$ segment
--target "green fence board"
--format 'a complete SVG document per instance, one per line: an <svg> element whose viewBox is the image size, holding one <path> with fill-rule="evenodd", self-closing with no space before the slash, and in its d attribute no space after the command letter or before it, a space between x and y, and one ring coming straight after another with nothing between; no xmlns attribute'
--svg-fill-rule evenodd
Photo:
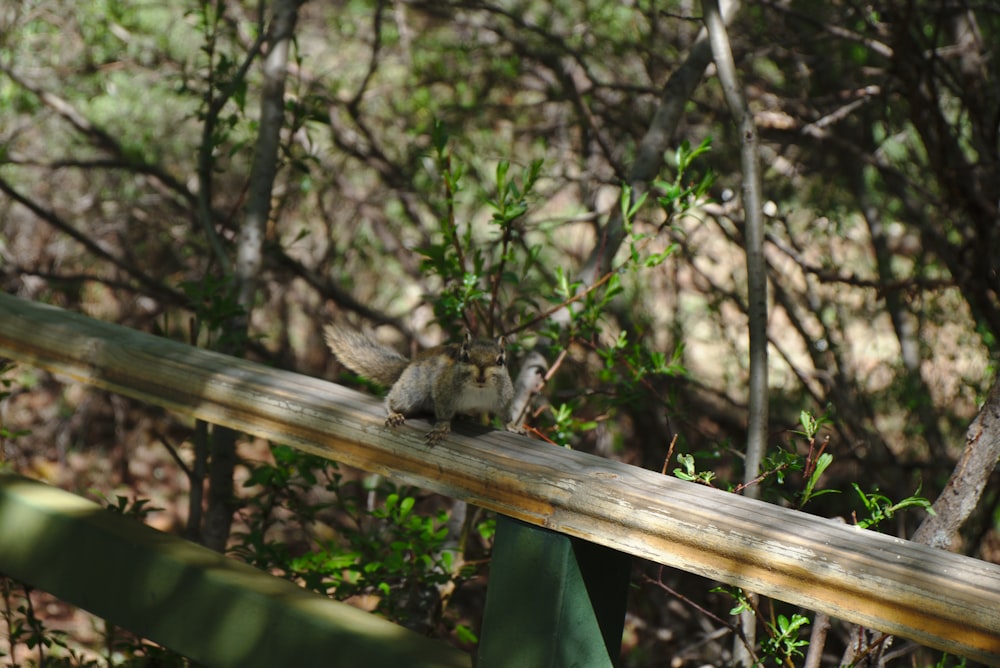
<svg viewBox="0 0 1000 668"><path fill-rule="evenodd" d="M469 655L359 610L308 591L195 544L164 534L67 492L8 473L0 472L0 572L71 603L212 668L339 667L470 667Z"/></svg>

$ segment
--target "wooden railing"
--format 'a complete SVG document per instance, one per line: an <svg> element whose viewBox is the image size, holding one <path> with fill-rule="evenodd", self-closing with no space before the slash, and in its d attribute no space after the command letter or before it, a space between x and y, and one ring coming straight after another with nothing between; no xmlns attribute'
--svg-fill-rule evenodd
<svg viewBox="0 0 1000 668"><path fill-rule="evenodd" d="M46 306L0 294L0 354L87 383L386 476L472 503L524 522L716 580L987 663L1000 664L1000 570L998 566L647 471L626 464L552 446L512 434L458 432L431 449L421 440L425 425L385 430L379 401L325 381L202 350Z"/></svg>

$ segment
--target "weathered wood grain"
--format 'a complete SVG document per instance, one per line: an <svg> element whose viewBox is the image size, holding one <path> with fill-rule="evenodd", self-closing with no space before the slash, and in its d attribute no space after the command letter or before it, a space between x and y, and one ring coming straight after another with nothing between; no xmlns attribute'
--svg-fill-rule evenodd
<svg viewBox="0 0 1000 668"><path fill-rule="evenodd" d="M0 294L0 354L65 376L371 471L647 559L865 625L987 663L1000 664L1000 567L994 565L665 476L629 465L551 446L509 433L459 431L432 449L421 440L427 424L419 421L395 430L384 428L380 401L331 383L194 348L46 306Z"/></svg>

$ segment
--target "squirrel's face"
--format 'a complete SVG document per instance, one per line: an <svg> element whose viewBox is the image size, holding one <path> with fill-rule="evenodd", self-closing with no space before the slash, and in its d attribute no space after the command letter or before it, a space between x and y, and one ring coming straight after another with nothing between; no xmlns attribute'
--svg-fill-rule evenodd
<svg viewBox="0 0 1000 668"><path fill-rule="evenodd" d="M472 340L468 332L459 352L458 363L463 365L463 375L480 387L487 386L499 374L507 374L506 363L505 342L502 336L493 341L487 340Z"/></svg>

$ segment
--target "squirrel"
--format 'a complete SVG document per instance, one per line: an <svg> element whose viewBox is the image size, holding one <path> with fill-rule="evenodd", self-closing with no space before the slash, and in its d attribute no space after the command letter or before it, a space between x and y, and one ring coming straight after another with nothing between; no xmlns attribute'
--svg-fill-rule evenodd
<svg viewBox="0 0 1000 668"><path fill-rule="evenodd" d="M503 336L492 339L474 339L467 329L462 344L445 344L420 352L413 360L355 330L330 324L323 329L326 342L341 363L361 376L391 388L386 398L386 426L395 427L404 423L406 417L421 413L434 413L435 425L424 437L428 444L434 445L450 432L452 419L458 414L494 414L501 418L507 429L512 429L510 407L514 392L512 382L506 366L506 342Z"/></svg>

